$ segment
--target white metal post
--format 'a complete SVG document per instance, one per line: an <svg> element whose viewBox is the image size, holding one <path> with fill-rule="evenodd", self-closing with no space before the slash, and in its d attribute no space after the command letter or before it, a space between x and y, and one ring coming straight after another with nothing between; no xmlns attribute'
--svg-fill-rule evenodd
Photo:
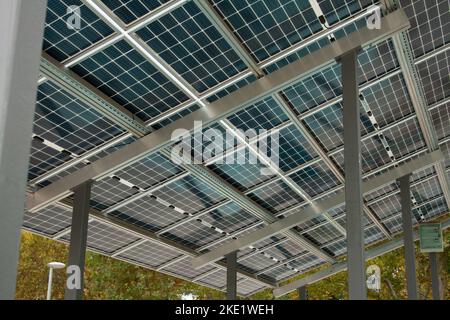
<svg viewBox="0 0 450 320"><path fill-rule="evenodd" d="M44 20L47 0L41 0L28 1L22 0L1 0L0 5L0 42L1 46L0 55L0 201L2 205L0 211L0 299L13 299L15 292L20 239L20 229L23 222L24 205L33 118L36 100L37 81L39 74L39 63L42 45Z"/></svg>
<svg viewBox="0 0 450 320"><path fill-rule="evenodd" d="M53 268L49 268L49 275L48 282L47 295L46 300L51 300L52 287L53 273Z"/></svg>

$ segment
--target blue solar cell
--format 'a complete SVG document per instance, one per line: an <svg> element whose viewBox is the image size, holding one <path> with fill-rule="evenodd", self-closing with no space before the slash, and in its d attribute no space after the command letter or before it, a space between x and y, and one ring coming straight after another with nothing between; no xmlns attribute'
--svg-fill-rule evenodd
<svg viewBox="0 0 450 320"><path fill-rule="evenodd" d="M252 82L256 80L257 78L253 75L251 75L223 89L218 92L208 96L207 101L211 103L217 100L222 98L227 95Z"/></svg>
<svg viewBox="0 0 450 320"><path fill-rule="evenodd" d="M37 96L37 101L33 132L37 135L55 144L76 154L81 154L124 132L125 131L113 123L93 110L67 92L53 84L52 82L48 81L39 86Z"/></svg>
<svg viewBox="0 0 450 320"><path fill-rule="evenodd" d="M228 120L237 128L245 131L249 129L257 130L262 129L268 130L288 120L287 116L282 109L272 97L268 97L244 109L229 117Z"/></svg>
<svg viewBox="0 0 450 320"><path fill-rule="evenodd" d="M76 65L71 69L140 118L145 121L155 117L189 99L176 85L171 82L149 62L135 50L124 40L122 40Z"/></svg>
<svg viewBox="0 0 450 320"><path fill-rule="evenodd" d="M101 0L111 11L121 19L124 23L129 24L137 19L154 10L161 6L163 4L168 2L170 0L154 0L150 1L142 0Z"/></svg>
<svg viewBox="0 0 450 320"><path fill-rule="evenodd" d="M279 147L278 151L279 161L279 168L285 172L295 168L304 163L315 158L317 154L304 137L293 124L279 131ZM272 152L276 151L276 149L272 149Z"/></svg>
<svg viewBox="0 0 450 320"><path fill-rule="evenodd" d="M226 232L231 233L235 232L259 221L253 214L251 214L234 203L230 203L222 206L221 207L206 214L201 217L202 221L204 221L210 224L214 227Z"/></svg>
<svg viewBox="0 0 450 320"><path fill-rule="evenodd" d="M33 139L31 147L29 164L28 173L28 180L33 179L50 170L60 165L66 161L70 159L69 154L62 153L47 146L40 141L35 139Z"/></svg>
<svg viewBox="0 0 450 320"><path fill-rule="evenodd" d="M219 0L214 0L213 5L220 13L228 24L232 27L234 32L251 54L256 61L261 61L286 48L306 38L312 34L322 29L320 22L315 15L313 10L307 1L295 0L288 1L270 0L260 0L249 3L241 1Z"/></svg>
<svg viewBox="0 0 450 320"><path fill-rule="evenodd" d="M268 185L257 190L248 196L254 200L267 210L275 214L283 210L303 202L303 199L287 185L281 181L276 181Z"/></svg>
<svg viewBox="0 0 450 320"><path fill-rule="evenodd" d="M439 47L450 42L450 10L448 1L442 1L404 0L400 0L400 5L404 10L410 21L411 27L408 31L409 39L410 39L413 50L414 57L418 57Z"/></svg>
<svg viewBox="0 0 450 320"><path fill-rule="evenodd" d="M79 0L64 1L62 0L52 0L48 2L44 35L44 39L43 48L46 52L57 60L62 61L79 52L109 35L113 33L112 29ZM79 9L80 15L79 15L81 24L79 30L69 28L67 22L74 13L68 7L73 6Z"/></svg>
<svg viewBox="0 0 450 320"><path fill-rule="evenodd" d="M290 176L294 182L298 184L309 196L313 197L326 191L338 185L339 185L339 181L323 161L318 162L320 163L314 164L291 175Z"/></svg>
<svg viewBox="0 0 450 320"><path fill-rule="evenodd" d="M331 25L346 18L371 5L379 1L373 0L319 0L318 3L328 23Z"/></svg>
<svg viewBox="0 0 450 320"><path fill-rule="evenodd" d="M228 79L246 68L246 65L194 2L189 2L184 5L138 31L137 33L158 55L199 92L203 92Z"/></svg>

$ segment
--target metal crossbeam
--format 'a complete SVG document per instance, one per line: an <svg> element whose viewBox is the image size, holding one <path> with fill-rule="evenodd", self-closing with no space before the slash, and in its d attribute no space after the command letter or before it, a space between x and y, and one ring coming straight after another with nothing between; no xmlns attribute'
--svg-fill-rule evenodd
<svg viewBox="0 0 450 320"><path fill-rule="evenodd" d="M193 259L193 266L197 268L212 261L216 261L228 253L250 245L254 243L268 238L273 235L281 232L310 219L324 212L335 208L344 203L344 193L340 192L335 195L330 197L315 205L298 211L283 219L242 237L242 238L230 242L220 247L198 257ZM419 157L366 181L362 184L362 194L366 193L380 188L390 183L400 177L406 174L429 166L443 159L444 155L439 150Z"/></svg>
<svg viewBox="0 0 450 320"><path fill-rule="evenodd" d="M292 282L284 286L277 288L273 291L274 296L278 298L279 297L294 291L299 287L314 283L321 280L329 277L333 275L346 270L347 266L347 262L341 262L337 264L306 277ZM403 245L403 238L397 238L379 246L373 248L366 251L365 256L366 260L372 259L402 247ZM446 229L450 227L450 218L448 218L442 222L442 228ZM417 241L419 237L418 232L414 232L414 240Z"/></svg>
<svg viewBox="0 0 450 320"><path fill-rule="evenodd" d="M140 238L173 250L177 251L186 256L191 258L197 256L198 252L178 243L166 238L159 237L153 232L145 230L125 221L101 212L92 208L90 210L90 217L95 220ZM258 282L265 286L273 287L275 283L262 279L258 279L253 275L243 270L238 268L238 273L245 277ZM68 209L71 209L73 205L73 201L69 199L65 199L57 203ZM225 271L226 263L218 262L214 264L215 268L216 272L218 268ZM129 261L115 254L114 258L129 262ZM172 273L170 274L176 277L183 278L183 276ZM195 280L184 277L185 280L195 282ZM161 269L161 272L167 273L169 271ZM150 267L142 264L140 264L146 268ZM131 262L140 265L136 261ZM102 254L105 255L104 251Z"/></svg>
<svg viewBox="0 0 450 320"><path fill-rule="evenodd" d="M257 80L235 92L172 123L156 132L152 133L89 165L76 172L69 175L48 186L37 191L27 204L28 210L35 211L65 197L70 194L70 189L84 181L91 179L96 180L139 159L143 156L154 152L159 148L169 145L172 133L175 129L184 128L193 129L194 120L203 121L203 125L208 125L219 120L236 111L257 101L262 97L272 94L330 64L337 57L350 50L390 37L394 34L409 27L409 22L403 11L397 11L383 18L381 28L372 30L364 28L354 32L347 37L340 39L325 47L268 75L261 79Z"/></svg>

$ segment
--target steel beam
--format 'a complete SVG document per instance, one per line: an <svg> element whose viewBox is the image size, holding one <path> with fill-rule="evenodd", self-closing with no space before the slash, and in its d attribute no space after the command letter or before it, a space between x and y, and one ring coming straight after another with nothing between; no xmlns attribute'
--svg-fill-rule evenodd
<svg viewBox="0 0 450 320"><path fill-rule="evenodd" d="M298 288L298 290L299 300L308 300L307 289L307 287L306 286L302 286Z"/></svg>
<svg viewBox="0 0 450 320"><path fill-rule="evenodd" d="M92 181L88 181L74 188L74 202L71 227L68 264L68 268L75 266L78 267L79 273L76 271L68 277L65 290L65 300L82 300L84 284L84 276L85 258L87 238L90 204L90 198Z"/></svg>
<svg viewBox="0 0 450 320"><path fill-rule="evenodd" d="M400 196L402 216L403 233L404 243L405 266L408 298L410 300L417 300L417 284L416 277L415 254L415 249L413 235L412 215L411 204L410 179L410 175L405 175L398 180L400 185Z"/></svg>
<svg viewBox="0 0 450 320"><path fill-rule="evenodd" d="M313 206L298 211L288 216L283 219L270 224L252 233L245 235L241 238L231 242L193 259L193 267L198 268L212 261L216 261L228 253L248 246L259 241L266 239L274 235L315 217L323 212L328 211L339 206L345 202L344 192L340 192L333 196L327 198ZM376 176L362 183L362 194L378 189L407 174L429 166L445 158L440 150L437 151L420 156L412 160L397 167L389 169L384 173Z"/></svg>
<svg viewBox="0 0 450 320"><path fill-rule="evenodd" d="M227 281L226 294L227 300L236 300L237 298L237 270L236 272L237 266L237 251L232 252L226 255L226 259L227 271L226 269L227 277Z"/></svg>
<svg viewBox="0 0 450 320"><path fill-rule="evenodd" d="M345 261L322 270L304 278L294 281L288 284L275 289L273 293L275 297L279 297L294 291L298 288L321 280L329 277L333 275L346 270L347 265ZM402 237L392 240L381 245L370 249L366 251L365 258L367 260L372 259L397 249L403 246L404 242ZM450 217L445 220L441 222L442 229L446 229L450 227ZM414 232L414 240L417 241L419 237L418 232Z"/></svg>
<svg viewBox="0 0 450 320"><path fill-rule="evenodd" d="M433 300L440 300L441 298L441 292L442 290L440 281L439 276L438 260L437 253L433 252L432 251L429 255L430 266L431 274L432 290L432 294Z"/></svg>
<svg viewBox="0 0 450 320"><path fill-rule="evenodd" d="M357 60L358 50L354 50L346 54L340 58L342 73L343 101L344 150L345 190L346 222L347 234L348 288L350 300L365 300L367 296L365 280L364 247L363 212L361 165L360 106L359 106L357 78Z"/></svg>
<svg viewBox="0 0 450 320"><path fill-rule="evenodd" d="M409 27L409 22L403 11L397 11L382 18L381 28L372 30L364 28L352 33L347 37L339 39L331 44L260 79L255 81L235 92L182 118L155 132L150 134L74 173L69 175L54 183L36 192L29 200L27 204L28 210L35 211L65 197L70 194L69 190L82 182L90 179L95 180L134 162L144 156L170 144L171 134L175 129L184 128L192 131L194 124L194 120L201 121L206 126L227 116L246 106L250 105L265 96L272 94L330 64L336 58L349 51L389 37L396 33Z"/></svg>
<svg viewBox="0 0 450 320"><path fill-rule="evenodd" d="M0 197L2 207L0 211L0 299L13 299L15 294L18 257L19 257L20 229L23 222L24 203L31 138L36 100L37 82L39 75L39 55L41 50L47 1L43 0L30 1L18 0L5 0L0 2L0 42L2 47L0 51Z"/></svg>

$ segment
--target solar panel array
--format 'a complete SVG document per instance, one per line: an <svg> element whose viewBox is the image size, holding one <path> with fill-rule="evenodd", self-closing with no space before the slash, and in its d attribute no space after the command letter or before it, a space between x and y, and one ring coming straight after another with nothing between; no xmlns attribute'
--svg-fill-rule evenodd
<svg viewBox="0 0 450 320"><path fill-rule="evenodd" d="M242 48L263 74L268 74L331 43L330 35L319 36L314 42L304 45L305 41L329 28L333 29L332 37L338 39L364 26L368 10L378 2L366 0L317 1L325 19L325 26L308 1L290 0L262 0L248 1L214 0L205 1L175 0L144 1L140 0L51 0L48 5L43 46L45 52L130 112L155 131L201 107L202 103L213 102L257 79L238 47ZM135 161L93 184L91 203L93 213L89 225L87 246L90 250L217 289L225 290L226 273L222 263L212 263L198 270L191 268L190 259L261 227L268 223L223 194L187 168L174 163L161 151ZM275 129L279 131L280 174L269 176L260 175L261 164L229 165L220 161L220 154L203 166L241 192L275 219L283 217L343 190L342 180L317 151L317 146L330 158L339 172L344 173L341 69L338 63L331 63L315 73L282 90L279 95L297 116L299 122L315 138L316 146L312 146L289 118L278 99L269 96L229 116L226 122L238 129ZM37 190L139 139L52 80L44 78L39 83L29 171L29 186ZM362 167L363 180L428 151L393 42L387 40L363 49L358 56L361 103ZM450 40L450 13L448 1L439 1L430 5L424 0L402 1L398 3L405 11L413 26L407 32L411 45L419 80L424 92L432 127L446 156L446 175L450 168L450 62L448 49ZM305 250L292 240L280 234L239 251L238 293L247 296L327 262ZM307 239L333 258L339 259L346 254L345 237L338 226L345 229L345 204L328 212L329 220L320 215L297 226L293 232ZM435 170L431 166L412 175L413 222L417 223L432 220L448 212L448 205ZM26 213L23 228L63 242L70 241L71 208L65 203L55 203L36 213ZM392 184L364 195L365 204L391 236L402 231L398 184ZM365 214L364 219L365 241L367 245L386 240L386 234ZM81 28L77 31L66 27L70 5L80 8ZM120 32L98 12L98 8L114 19L127 35L139 40L138 45ZM220 19L230 32L225 33L214 17ZM222 122L212 126L225 130ZM102 219L106 213L111 219Z"/></svg>

